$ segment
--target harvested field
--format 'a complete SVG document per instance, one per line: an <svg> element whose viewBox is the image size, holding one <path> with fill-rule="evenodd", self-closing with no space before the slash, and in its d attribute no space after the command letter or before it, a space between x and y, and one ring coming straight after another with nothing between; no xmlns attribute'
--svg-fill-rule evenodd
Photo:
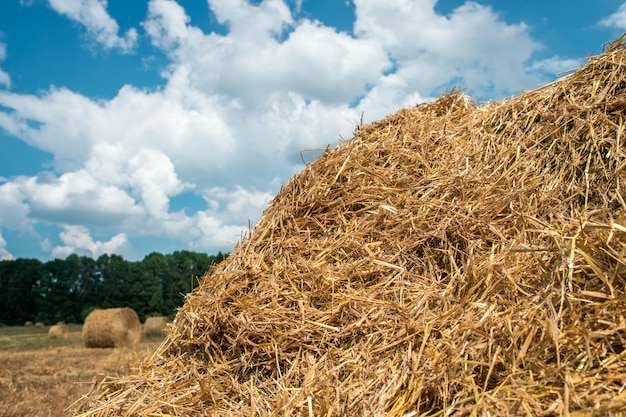
<svg viewBox="0 0 626 417"><path fill-rule="evenodd" d="M626 49L621 40L575 72L554 83L503 102L480 107L456 90L433 102L402 110L382 121L360 128L353 139L325 153L282 188L250 235L189 294L168 331L168 338L134 375L104 383L81 408L85 416L149 415L294 416L593 415L623 415L626 411L626 223Z"/></svg>
<svg viewBox="0 0 626 417"><path fill-rule="evenodd" d="M92 389L93 381L99 381L106 376L120 376L128 374L133 366L154 351L162 340L156 339L141 342L133 349L88 349L83 346L81 339L81 325L69 324L68 339L48 339L48 328L20 327L0 327L0 417L64 417L71 413L66 409Z"/></svg>

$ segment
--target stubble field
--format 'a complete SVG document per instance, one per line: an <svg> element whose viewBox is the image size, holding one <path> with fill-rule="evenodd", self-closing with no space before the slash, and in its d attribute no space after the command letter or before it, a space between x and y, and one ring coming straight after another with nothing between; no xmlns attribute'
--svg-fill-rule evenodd
<svg viewBox="0 0 626 417"><path fill-rule="evenodd" d="M81 341L81 325L69 325L70 332L68 339L49 339L47 334L49 327L0 327L0 417L54 417L71 415L71 405L84 395L90 392L96 383L108 376L121 376L129 373L130 369L152 353L162 341L163 337L143 338L134 349L86 349Z"/></svg>

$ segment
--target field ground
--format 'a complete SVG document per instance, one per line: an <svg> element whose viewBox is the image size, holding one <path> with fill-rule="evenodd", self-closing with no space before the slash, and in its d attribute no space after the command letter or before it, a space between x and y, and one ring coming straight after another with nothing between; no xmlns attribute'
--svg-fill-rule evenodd
<svg viewBox="0 0 626 417"><path fill-rule="evenodd" d="M141 342L133 349L86 349L81 341L81 325L69 325L70 331L68 339L49 339L47 335L49 327L0 327L0 417L56 417L69 415L68 407L92 389L94 382L98 382L107 376L119 376L127 374L131 368L150 355L162 341L162 337L142 338Z"/></svg>

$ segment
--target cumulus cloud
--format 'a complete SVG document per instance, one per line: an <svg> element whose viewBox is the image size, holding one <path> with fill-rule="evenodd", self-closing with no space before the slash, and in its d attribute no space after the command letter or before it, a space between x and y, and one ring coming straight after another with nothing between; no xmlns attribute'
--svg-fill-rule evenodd
<svg viewBox="0 0 626 417"><path fill-rule="evenodd" d="M295 18L284 0L266 0L257 5L244 0L210 0L209 7L227 33L206 33L192 24L183 7L173 0L149 0L147 17L142 26L154 46L162 51L170 61L162 71L166 81L160 89L144 90L124 85L111 100L95 100L64 88L53 88L31 96L0 90L0 127L34 147L54 154L54 169L32 177L12 178L2 185L8 194L0 203L0 226L13 221L24 226L41 221L62 226L61 245L50 249L55 257L79 251L94 255L128 249L134 236L164 236L201 250L223 249L238 240L250 221L254 223L279 187L302 168L302 151L336 144L340 136L348 139L363 114L365 123L384 117L400 108L430 99L442 85L458 80L472 91L496 97L522 87L535 87L539 79L527 62L538 47L524 24L507 24L489 7L467 2L445 17L434 10L435 1L381 0L355 0L356 18L352 35L309 19ZM55 10L84 25L92 36L107 48L131 49L137 34L131 31L120 39L118 25L107 13L105 0L48 0ZM183 193L190 193L203 203L188 211L171 210L171 199ZM94 241L90 234L93 224L106 229L113 238L107 242ZM4 208L13 208L15 219L3 219Z"/></svg>
<svg viewBox="0 0 626 417"><path fill-rule="evenodd" d="M194 217L194 221L197 227L199 234L198 239L191 244L191 247L199 248L215 247L216 243L223 245L231 246L241 241L245 235L247 228L240 225L225 224L217 218L204 211L200 211Z"/></svg>
<svg viewBox="0 0 626 417"><path fill-rule="evenodd" d="M508 24L500 19L491 7L472 2L466 2L446 16L438 14L434 9L436 0L415 1L405 0L355 0L357 18L353 29L359 37L379 41L389 53L397 68L395 75L406 83L406 91L416 91L424 95L432 92L433 88L448 84L453 80L472 91L473 95L486 96L493 98L518 90L522 86L535 86L541 81L539 77L527 71L526 64L540 45L531 39L528 27L524 24Z"/></svg>
<svg viewBox="0 0 626 417"><path fill-rule="evenodd" d="M0 233L0 261L8 260L12 260L15 259L13 255L7 250L7 244L2 235Z"/></svg>
<svg viewBox="0 0 626 417"><path fill-rule="evenodd" d="M123 37L118 36L119 29L119 25L107 12L108 0L48 0L49 4L56 12L65 16L85 27L89 36L99 43L106 49L118 49L124 52L129 52L134 49L138 37L136 29L132 28L127 31Z"/></svg>
<svg viewBox="0 0 626 417"><path fill-rule="evenodd" d="M206 190L203 193L204 198L207 202L210 209L205 212L209 213L212 212L214 217L219 217L219 212L224 212L239 218L248 219L258 217L258 213L265 208L274 195L268 192L252 191L245 189L241 185L237 185L233 190L220 187L213 187Z"/></svg>
<svg viewBox="0 0 626 417"><path fill-rule="evenodd" d="M154 0L150 2L148 19L144 25L154 45L164 49L173 61L172 72L183 71L191 87L204 93L228 98L231 103L251 110L270 105L279 96L294 92L312 100L318 100L328 103L345 103L366 92L369 85L375 83L381 72L390 67L386 52L378 42L350 37L333 29L305 19L296 23L282 1L266 1L257 6L243 0L231 1L210 1L211 8L221 22L229 26L230 31L227 35L205 34L195 27L189 25L189 18L182 7L172 0Z"/></svg>
<svg viewBox="0 0 626 417"><path fill-rule="evenodd" d="M571 59L562 59L558 57L553 57L544 60L538 61L531 65L530 69L544 72L557 75L562 75L565 73L571 72L581 66L584 62L583 60Z"/></svg>
<svg viewBox="0 0 626 417"><path fill-rule="evenodd" d="M29 178L21 184L23 192L29 203L31 217L46 221L76 224L81 223L103 225L120 224L142 214L143 209L135 204L135 199L125 191L113 185L101 182L94 178L88 171L82 169L77 171L65 173L58 177L48 173L43 173L35 177Z"/></svg>
<svg viewBox="0 0 626 417"><path fill-rule="evenodd" d="M0 185L0 229L5 228L26 232L32 230L32 224L28 217L30 209L28 205L20 183L26 179L22 177Z"/></svg>
<svg viewBox="0 0 626 417"><path fill-rule="evenodd" d="M143 200L145 208L153 218L162 218L166 217L169 210L169 198L178 194L186 188L193 188L192 184L183 184L179 179L170 160L163 152L153 149L141 149L137 154L129 160L129 184Z"/></svg>
<svg viewBox="0 0 626 417"><path fill-rule="evenodd" d="M605 18L598 23L602 26L614 28L622 30L626 29L626 3L623 3L618 9L617 11Z"/></svg>
<svg viewBox="0 0 626 417"><path fill-rule="evenodd" d="M32 146L50 153L54 156L57 168L64 171L79 168L86 158L96 138L84 134L92 130L93 125L100 126L103 112L100 104L86 97L64 88L60 89L52 88L47 92L40 95L24 95L0 90L0 105L13 110L0 113L0 126L10 134L20 138Z"/></svg>
<svg viewBox="0 0 626 417"><path fill-rule="evenodd" d="M89 254L93 259L105 254L114 254L125 253L129 244L126 234L122 233L113 236L110 240L105 242L99 241L94 241L87 227L83 226L65 226L65 230L60 233L60 238L64 245L54 247L51 254L53 258L65 258L71 254L75 253L80 254Z"/></svg>

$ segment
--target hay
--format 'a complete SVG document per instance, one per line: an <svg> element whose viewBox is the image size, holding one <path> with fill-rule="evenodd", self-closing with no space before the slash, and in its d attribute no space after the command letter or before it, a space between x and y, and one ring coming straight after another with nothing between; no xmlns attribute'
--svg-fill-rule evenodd
<svg viewBox="0 0 626 417"><path fill-rule="evenodd" d="M148 317L144 323L143 334L146 336L150 336L163 335L166 327L169 322L170 324L170 319L164 316L162 317Z"/></svg>
<svg viewBox="0 0 626 417"><path fill-rule="evenodd" d="M67 339L69 334L69 330L66 324L62 323L51 326L48 332L48 338L51 339Z"/></svg>
<svg viewBox="0 0 626 417"><path fill-rule="evenodd" d="M45 326L43 322L36 322L34 326L37 328L43 328Z"/></svg>
<svg viewBox="0 0 626 417"><path fill-rule="evenodd" d="M626 137L626 49L621 39L575 72L551 84L509 100L480 107L457 91L357 130L353 139L325 153L279 192L251 234L188 295L161 347L132 376L102 383L99 396L95 394L83 403L84 416L143 415L279 416L556 415L620 415L626 411Z"/></svg>
<svg viewBox="0 0 626 417"><path fill-rule="evenodd" d="M33 322L31 321L26 321L24 324L25 327L31 327L33 326Z"/></svg>
<svg viewBox="0 0 626 417"><path fill-rule="evenodd" d="M96 310L92 311L87 317L82 328L82 340L87 348L133 347L139 342L141 335L141 325L138 317L135 311L130 308L112 308L114 309Z"/></svg>

